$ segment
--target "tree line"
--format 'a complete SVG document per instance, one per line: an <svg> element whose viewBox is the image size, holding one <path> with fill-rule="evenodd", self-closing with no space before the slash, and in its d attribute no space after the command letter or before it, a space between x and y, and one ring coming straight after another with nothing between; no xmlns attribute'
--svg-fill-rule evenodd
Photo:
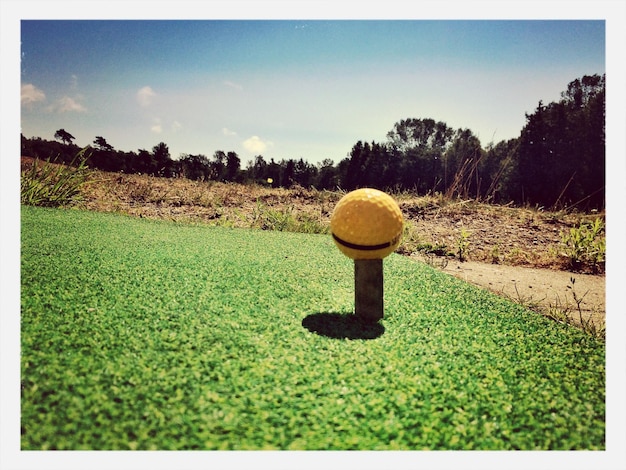
<svg viewBox="0 0 626 470"><path fill-rule="evenodd" d="M358 141L347 155L335 165L333 159L326 159L314 166L303 159L267 160L259 154L242 169L240 157L235 152L218 150L212 156L183 154L176 160L171 158L167 145L161 142L149 151L144 149L128 152L116 150L101 136L95 136L87 164L92 167L107 171L145 174L164 177L183 177L195 180L270 184L275 187L301 186L306 188L350 190L367 186L387 190L408 190L420 195L439 193L449 197L474 198L495 203L529 204L551 208L576 207L582 209L603 209L605 205L605 75L591 75L570 82L558 101L545 105L540 101L533 113L525 115L526 121L519 137L483 146L470 129L453 129L444 122L428 118L410 118L397 121L386 136L387 142ZM22 137L22 155L48 159L54 157L69 164L80 149L73 143L74 137L62 128L54 134L55 141Z"/></svg>

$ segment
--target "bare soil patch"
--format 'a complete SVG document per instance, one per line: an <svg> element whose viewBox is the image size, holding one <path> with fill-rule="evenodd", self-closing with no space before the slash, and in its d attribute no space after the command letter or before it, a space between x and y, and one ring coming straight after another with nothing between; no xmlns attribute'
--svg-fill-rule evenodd
<svg viewBox="0 0 626 470"><path fill-rule="evenodd" d="M486 289L546 314L553 310L552 314L567 312L573 323L580 325L582 321L591 321L599 326L605 324L606 307L605 296L605 276L559 271L551 269L489 264L471 261L462 263L455 260L442 267L442 271L470 283Z"/></svg>

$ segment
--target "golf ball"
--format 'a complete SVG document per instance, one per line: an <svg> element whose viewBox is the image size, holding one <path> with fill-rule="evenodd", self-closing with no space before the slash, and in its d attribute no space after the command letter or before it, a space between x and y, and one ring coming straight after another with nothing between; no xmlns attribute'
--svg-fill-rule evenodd
<svg viewBox="0 0 626 470"><path fill-rule="evenodd" d="M351 192L342 197L335 207L330 221L333 240L339 249L347 256L353 259L381 259L387 256L397 248L401 239L403 227L403 218L400 208L393 198L384 192L370 188L363 188Z"/></svg>

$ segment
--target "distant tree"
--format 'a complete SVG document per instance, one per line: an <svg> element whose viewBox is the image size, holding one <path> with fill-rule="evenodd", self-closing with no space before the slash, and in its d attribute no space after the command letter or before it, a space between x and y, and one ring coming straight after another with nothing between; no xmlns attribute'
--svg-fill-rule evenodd
<svg viewBox="0 0 626 470"><path fill-rule="evenodd" d="M111 151L114 149L111 145L107 143L106 139L101 136L96 136L95 140L93 142L99 150L106 151Z"/></svg>
<svg viewBox="0 0 626 470"><path fill-rule="evenodd" d="M483 186L485 189L481 196L494 203L499 203L503 202L508 203L518 201L520 193L519 174L518 162L519 138L514 138L506 141L502 141L494 145L490 145L486 152L485 159L485 166L489 181L488 185Z"/></svg>
<svg viewBox="0 0 626 470"><path fill-rule="evenodd" d="M63 129L60 129L55 132L54 137L55 139L60 140L64 143L67 144L71 144L74 139L75 141L75 137L68 132Z"/></svg>
<svg viewBox="0 0 626 470"><path fill-rule="evenodd" d="M387 134L389 150L394 161L391 165L392 173L399 186L406 189L411 189L421 193L436 190L441 187L445 171L443 157L453 140L455 133L446 123L432 119L421 119L411 118L397 122Z"/></svg>
<svg viewBox="0 0 626 470"><path fill-rule="evenodd" d="M321 190L326 189L336 189L339 184L338 172L334 165L333 160L329 159L323 159L318 165L318 169L316 181L314 185L316 188Z"/></svg>
<svg viewBox="0 0 626 470"><path fill-rule="evenodd" d="M567 123L573 144L571 150L572 172L577 171L566 191L559 203L568 202L587 208L602 208L605 202L604 190L606 182L605 173L606 169L605 140L605 75L584 76L569 83L567 91L562 96L568 119Z"/></svg>
<svg viewBox="0 0 626 470"><path fill-rule="evenodd" d="M271 180L272 187L279 187L280 185L281 165L275 161L272 157L267 165L266 170L267 173L265 182Z"/></svg>
<svg viewBox="0 0 626 470"><path fill-rule="evenodd" d="M152 155L156 164L156 168L153 174L160 176L171 177L175 175L175 166L170 156L169 149L165 143L162 142L157 145L153 147Z"/></svg>
<svg viewBox="0 0 626 470"><path fill-rule="evenodd" d="M126 155L122 152L115 152L112 146L108 144L102 136L97 136L93 142L96 148L94 150L89 160L89 164L104 171L109 171L113 172L118 171L125 171L128 164Z"/></svg>
<svg viewBox="0 0 626 470"><path fill-rule="evenodd" d="M296 183L303 187L308 188L312 186L314 182L317 175L317 168L313 165L304 160L301 158L295 162L294 171L294 179Z"/></svg>
<svg viewBox="0 0 626 470"><path fill-rule="evenodd" d="M371 187L377 188L383 190L392 188L398 186L398 179L400 168L400 161L394 158L395 155L389 145L382 144L371 141L370 150L365 161L366 184Z"/></svg>
<svg viewBox="0 0 626 470"><path fill-rule="evenodd" d="M255 156L253 161L249 162L247 169L247 176L249 180L259 182L267 180L268 174L268 165L263 156L261 155Z"/></svg>
<svg viewBox="0 0 626 470"><path fill-rule="evenodd" d="M342 172L341 187L347 190L352 190L365 185L365 177L366 163L369 153L369 145L366 141L365 143L359 140L352 148L345 165L345 171Z"/></svg>
<svg viewBox="0 0 626 470"><path fill-rule="evenodd" d="M287 188L292 186L296 181L296 163L294 159L290 159L286 161L284 159L281 163L281 170L280 185Z"/></svg>
<svg viewBox="0 0 626 470"><path fill-rule="evenodd" d="M233 151L229 151L226 155L225 177L224 177L226 181L234 182L239 180L240 166L241 161L237 154Z"/></svg>
<svg viewBox="0 0 626 470"><path fill-rule="evenodd" d="M398 184L396 178L399 172L400 159L394 159L394 154L388 145L377 143L373 140L371 143L359 141L353 146L346 164L340 163L337 172L341 186L346 189L353 189L366 186L381 189L391 188Z"/></svg>
<svg viewBox="0 0 626 470"><path fill-rule="evenodd" d="M603 93L605 88L605 75L601 76L596 74L591 76L584 76L580 79L576 79L569 83L566 91L561 93L562 100L567 104L573 108L582 108L588 105L596 97L601 93Z"/></svg>
<svg viewBox="0 0 626 470"><path fill-rule="evenodd" d="M481 165L484 154L480 141L469 129L459 129L455 132L453 141L443 156L443 188L448 196L479 197L480 193L481 185L485 176L481 174L484 167Z"/></svg>
<svg viewBox="0 0 626 470"><path fill-rule="evenodd" d="M601 208L604 204L605 170L605 81L604 76L593 75L584 77L570 82L560 101L545 105L540 101L535 111L531 114L526 114L526 123L520 135L518 169L519 167L520 203L539 205L549 207L558 207L584 204L586 208Z"/></svg>
<svg viewBox="0 0 626 470"><path fill-rule="evenodd" d="M68 164L75 160L76 155L81 150L78 146L70 143L68 144L52 140L45 140L40 137L27 138L21 135L21 152L22 156L29 156L45 160Z"/></svg>
<svg viewBox="0 0 626 470"><path fill-rule="evenodd" d="M196 180L205 180L209 179L210 171L210 161L205 155L183 155L180 161L180 169L183 176L189 179Z"/></svg>
<svg viewBox="0 0 626 470"><path fill-rule="evenodd" d="M454 134L454 130L450 128L443 122L430 119L422 119L410 118L401 120L394 124L392 130L387 133L387 139L391 145L403 153L415 148L424 149L435 150L442 154L446 150L452 139Z"/></svg>
<svg viewBox="0 0 626 470"><path fill-rule="evenodd" d="M139 149L137 154L133 158L132 167L136 173L150 174L156 174L157 163L152 153L144 149Z"/></svg>
<svg viewBox="0 0 626 470"><path fill-rule="evenodd" d="M210 179L216 181L225 181L226 168L227 156L225 152L220 150L214 152L213 158L210 164Z"/></svg>

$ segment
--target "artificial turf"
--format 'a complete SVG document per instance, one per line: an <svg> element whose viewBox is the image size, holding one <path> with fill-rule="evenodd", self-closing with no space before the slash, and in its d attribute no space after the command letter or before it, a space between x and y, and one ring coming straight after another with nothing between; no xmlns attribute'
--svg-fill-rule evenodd
<svg viewBox="0 0 626 470"><path fill-rule="evenodd" d="M378 324L361 324L353 315L353 262L338 251L329 236L188 225L72 210L25 207L21 208L21 449L605 449L605 344L573 327L555 323L508 301L395 253L384 260L385 318Z"/></svg>

